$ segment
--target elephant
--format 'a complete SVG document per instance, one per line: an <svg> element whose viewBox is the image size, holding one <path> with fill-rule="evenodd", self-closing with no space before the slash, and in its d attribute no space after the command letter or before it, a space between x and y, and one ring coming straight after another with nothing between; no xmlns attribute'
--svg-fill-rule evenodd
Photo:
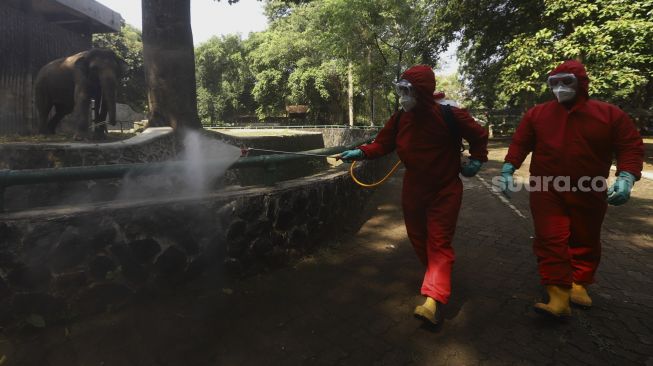
<svg viewBox="0 0 653 366"><path fill-rule="evenodd" d="M91 100L95 100L94 119L96 124L105 120L108 114L108 122L115 126L116 120L116 107L117 87L120 79L128 70L127 63L121 59L112 51L108 49L95 48L55 60L42 67L37 74L34 86L36 107L39 117L39 134L54 134L58 124L66 114L73 113L73 118L76 128L75 141L89 138L89 123ZM106 125L94 126L92 139L106 139ZM55 113L53 117L48 119L51 110L54 105Z"/></svg>

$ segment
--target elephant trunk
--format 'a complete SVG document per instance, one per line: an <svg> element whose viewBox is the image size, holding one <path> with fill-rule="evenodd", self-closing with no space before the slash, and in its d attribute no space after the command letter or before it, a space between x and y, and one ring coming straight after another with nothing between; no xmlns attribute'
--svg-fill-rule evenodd
<svg viewBox="0 0 653 366"><path fill-rule="evenodd" d="M102 92L102 101L100 105L100 117L103 121L107 113L109 117L108 122L112 125L116 125L116 101L117 97L116 80L116 75L112 73L107 73L100 76L100 81Z"/></svg>

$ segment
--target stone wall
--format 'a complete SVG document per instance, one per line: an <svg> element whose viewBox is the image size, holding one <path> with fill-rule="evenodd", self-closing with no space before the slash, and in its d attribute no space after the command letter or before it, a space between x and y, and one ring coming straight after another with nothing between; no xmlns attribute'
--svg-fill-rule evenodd
<svg viewBox="0 0 653 366"><path fill-rule="evenodd" d="M0 169L14 170L123 164L167 161L175 157L180 149L178 140L170 128L152 128L129 140L103 144L83 143L53 143L47 144L25 143L12 143L0 144ZM121 179L104 179L93 181L79 181L11 186L2 191L4 208L11 211L29 208L63 204L75 204L111 200L121 191Z"/></svg>
<svg viewBox="0 0 653 366"><path fill-rule="evenodd" d="M319 131L322 133L325 146L329 147L334 146L346 146L359 141L374 137L381 129L351 129L329 128L324 128L322 129L306 129L309 131Z"/></svg>
<svg viewBox="0 0 653 366"><path fill-rule="evenodd" d="M170 127L149 128L141 134L128 140L101 144L93 143L8 143L0 144L0 169L7 169L14 170L103 165L137 163L163 161L173 158L179 152L179 144Z"/></svg>
<svg viewBox="0 0 653 366"><path fill-rule="evenodd" d="M134 138L119 142L98 144L92 143L14 143L0 144L0 169L20 170L80 166L89 166L170 161L183 149L170 128L150 128ZM103 179L101 180L52 183L31 185L12 186L5 188L3 204L6 210L13 211L37 207L57 205L67 205L111 200L120 194L123 185L121 179ZM210 130L204 132L207 136L226 140L233 145L290 151L302 151L324 147L343 146L372 136L376 131L370 130L327 129L315 129L308 131L295 131L295 135L267 130L255 130L260 136L239 136L235 133L228 135ZM267 180L287 180L314 174L329 167L324 159L307 159L284 163L276 166L273 179L266 167L252 167L229 171L225 178L219 183L245 186L261 184ZM253 151L252 156L269 153Z"/></svg>
<svg viewBox="0 0 653 366"><path fill-rule="evenodd" d="M258 272L283 265L311 251L335 235L344 224L363 212L366 201L372 191L360 188L351 181L345 166L321 174L280 183L273 187L242 188L216 192L202 198L120 203L0 214L0 324L15 326L26 323L49 324L71 318L101 312L130 301L138 293L181 284L201 274L209 268L219 267L229 274L239 276ZM379 179L396 159L391 156L360 164L357 173L364 179Z"/></svg>

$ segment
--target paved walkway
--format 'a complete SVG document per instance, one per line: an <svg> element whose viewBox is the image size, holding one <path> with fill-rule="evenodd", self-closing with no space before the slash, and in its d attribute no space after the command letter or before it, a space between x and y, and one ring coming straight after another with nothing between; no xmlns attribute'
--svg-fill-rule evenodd
<svg viewBox="0 0 653 366"><path fill-rule="evenodd" d="M397 175L375 193L367 219L359 229L292 267L241 280L229 280L214 274L182 290L171 290L171 294L144 296L133 306L62 327L49 328L40 333L0 339L0 352L8 356L5 365L38 366L104 365L108 366L141 365L399 365L653 365L653 181L640 181L628 206L610 209L604 227L604 251L597 284L590 289L596 306L588 311L576 310L569 323L552 322L535 314L530 306L542 296L531 246L532 229L525 191L516 195L511 202L524 218L491 193L478 178L466 180L463 207L454 244L457 252L451 301L444 310L445 323L434 330L424 327L412 315L423 273L406 237L400 206L401 173ZM497 145L480 177L489 183L498 170L505 150Z"/></svg>

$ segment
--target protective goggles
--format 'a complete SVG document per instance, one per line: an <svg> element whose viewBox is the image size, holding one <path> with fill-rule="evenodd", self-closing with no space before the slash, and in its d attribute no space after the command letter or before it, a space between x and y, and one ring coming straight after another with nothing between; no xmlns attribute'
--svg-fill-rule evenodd
<svg viewBox="0 0 653 366"><path fill-rule="evenodd" d="M413 91L413 87L411 83L404 79L400 79L395 85L395 90L397 94L401 97L402 96L412 96Z"/></svg>
<svg viewBox="0 0 653 366"><path fill-rule="evenodd" d="M558 74L552 75L548 77L547 82L548 86L551 88L559 86L563 86L574 87L577 85L577 79L575 75L570 73L560 73Z"/></svg>

